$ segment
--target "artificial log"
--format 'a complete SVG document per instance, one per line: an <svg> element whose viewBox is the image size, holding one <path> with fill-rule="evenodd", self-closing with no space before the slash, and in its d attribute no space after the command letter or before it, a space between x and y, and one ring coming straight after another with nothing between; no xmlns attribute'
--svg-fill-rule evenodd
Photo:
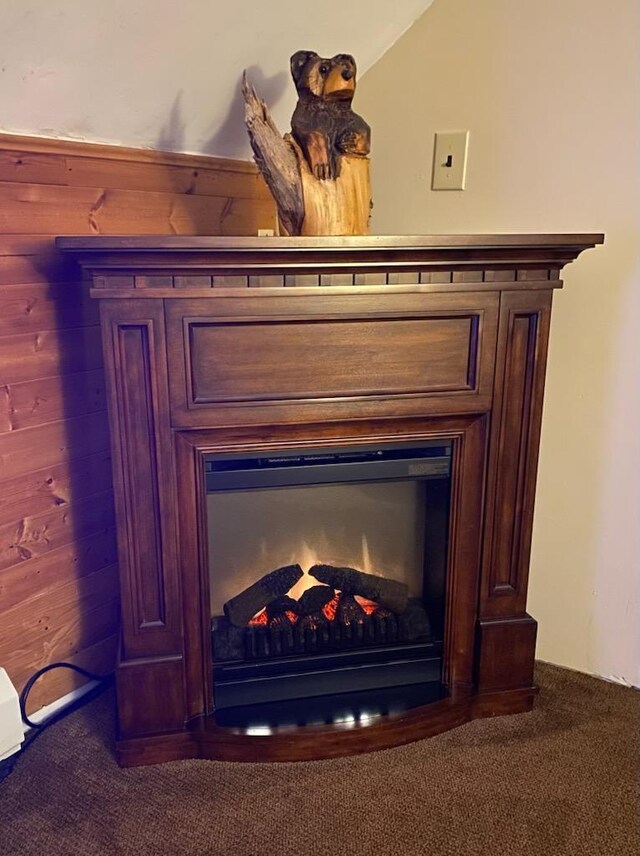
<svg viewBox="0 0 640 856"><path fill-rule="evenodd" d="M322 564L312 566L308 573L316 579L341 591L345 594L357 595L373 601L398 614L402 613L406 607L408 599L408 588L406 584L398 581L361 572L351 568L336 567Z"/></svg>
<svg viewBox="0 0 640 856"><path fill-rule="evenodd" d="M347 625L354 623L358 623L362 624L365 620L367 616L365 611L359 603L357 602L352 594L348 594L343 591L338 607L336 620L342 624Z"/></svg>
<svg viewBox="0 0 640 856"><path fill-rule="evenodd" d="M304 616L321 611L323 607L331 601L335 597L335 592L332 587L324 585L318 585L305 590L297 602L299 614Z"/></svg>
<svg viewBox="0 0 640 856"><path fill-rule="evenodd" d="M231 623L238 627L246 626L250 619L277 598L282 596L304 575L300 566L296 564L277 569L267 574L236 596L225 603L223 607L225 614Z"/></svg>
<svg viewBox="0 0 640 856"><path fill-rule="evenodd" d="M299 614L299 602L287 595L284 595L277 598L269 604L267 606L267 615L270 621L284 615L287 611L295 614Z"/></svg>
<svg viewBox="0 0 640 856"><path fill-rule="evenodd" d="M343 53L326 59L311 51L299 51L291 57L291 71L299 98L292 119L292 133L282 138L265 105L244 75L242 89L245 102L245 121L256 162L275 200L281 229L288 235L367 235L371 206L369 168L370 128L350 107L355 90L356 66L352 56Z"/></svg>

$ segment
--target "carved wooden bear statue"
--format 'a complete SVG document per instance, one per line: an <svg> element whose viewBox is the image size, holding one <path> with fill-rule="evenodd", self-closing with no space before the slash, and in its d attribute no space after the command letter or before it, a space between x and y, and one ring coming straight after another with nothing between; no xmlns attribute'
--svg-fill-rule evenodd
<svg viewBox="0 0 640 856"><path fill-rule="evenodd" d="M347 54L339 54L329 59L321 58L317 53L309 51L298 51L291 58L291 72L298 93L299 99L291 120L292 135L302 150L313 175L319 179L336 179L340 173L340 154L365 157L370 153L370 129L366 122L350 108L355 91L356 67L354 58Z"/></svg>

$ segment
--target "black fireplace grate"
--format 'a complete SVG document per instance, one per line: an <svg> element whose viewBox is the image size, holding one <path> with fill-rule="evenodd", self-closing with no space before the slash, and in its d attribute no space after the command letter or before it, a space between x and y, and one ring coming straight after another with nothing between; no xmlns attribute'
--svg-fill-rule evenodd
<svg viewBox="0 0 640 856"><path fill-rule="evenodd" d="M418 638L429 638L431 631L430 622L426 611L418 599L412 599L404 612L398 615L386 610L380 610L351 622L318 620L313 627L307 622L299 622L294 625L251 626L237 629L224 615L212 619L212 643L214 662L243 659L249 661L343 650L347 649L412 641Z"/></svg>

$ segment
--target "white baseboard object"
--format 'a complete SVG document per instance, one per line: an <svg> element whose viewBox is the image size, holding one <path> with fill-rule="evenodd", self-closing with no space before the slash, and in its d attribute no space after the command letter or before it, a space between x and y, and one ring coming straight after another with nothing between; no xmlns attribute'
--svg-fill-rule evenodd
<svg viewBox="0 0 640 856"><path fill-rule="evenodd" d="M24 737L24 732L21 717L18 693L9 678L4 668L0 667L0 761L4 760L20 750Z"/></svg>
<svg viewBox="0 0 640 856"><path fill-rule="evenodd" d="M28 715L29 720L36 724L40 724L48 719L56 713L74 702L86 694L100 683L95 680L90 680L85 684L71 691L59 699L43 707L36 712ZM29 731L29 726L24 726L25 733Z"/></svg>

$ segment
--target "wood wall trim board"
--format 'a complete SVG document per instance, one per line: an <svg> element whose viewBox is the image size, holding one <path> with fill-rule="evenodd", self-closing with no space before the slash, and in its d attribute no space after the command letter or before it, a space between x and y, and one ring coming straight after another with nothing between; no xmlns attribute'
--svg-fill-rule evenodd
<svg viewBox="0 0 640 856"><path fill-rule="evenodd" d="M6 384L93 370L102 366L102 356L100 344L99 328L94 326L67 330L45 330L34 333L24 333L0 338L0 364L2 368L2 383Z"/></svg>
<svg viewBox="0 0 640 856"><path fill-rule="evenodd" d="M49 632L40 636L29 633L29 625L14 621L14 626L21 643L14 651L12 662L7 670L11 676L16 675L18 684L25 682L32 672L50 663L62 661L67 662L82 650L98 643L112 635L113 628L118 623L119 602L117 598L106 600L102 593L79 599L76 593L70 591L68 603L60 607L55 607L38 616L31 615L32 619L49 628ZM102 588L105 593L117 583L112 577L105 575ZM10 639L1 638L0 643L5 647L10 643ZM25 615L24 611L19 611L20 616Z"/></svg>
<svg viewBox="0 0 640 856"><path fill-rule="evenodd" d="M208 168L234 173L247 174L258 174L257 167L251 162L194 154L172 152L87 142L2 133L0 137L0 151L4 151L33 154L38 153L89 158L111 161L129 161L167 165Z"/></svg>
<svg viewBox="0 0 640 856"><path fill-rule="evenodd" d="M36 232L31 235L7 235L0 233L0 263L6 262L8 257L17 256L34 256L40 259L48 254L64 262L64 256L56 250L49 237L45 235L40 235ZM69 269L74 270L75 266L71 265Z"/></svg>
<svg viewBox="0 0 640 856"><path fill-rule="evenodd" d="M112 487L110 448L105 448L99 453L85 457L74 458L33 472L29 472L0 483L0 525L26 517L40 514L60 506L61 502L68 503L76 503L92 494L109 492ZM82 478L77 477L78 472L82 474Z"/></svg>
<svg viewBox="0 0 640 856"><path fill-rule="evenodd" d="M104 410L104 374L101 368L85 372L81 372L63 377L57 376L16 383L6 384L0 391L0 434L23 429L31 428L48 423L86 415ZM74 390L73 398L69 395L67 386Z"/></svg>
<svg viewBox="0 0 640 856"><path fill-rule="evenodd" d="M56 282L78 282L78 272L76 267L65 261L55 249L52 236L44 236L44 240L48 244L48 248L38 253L19 255L14 253L0 256L0 286L4 287L13 286L17 284L39 283L47 285Z"/></svg>
<svg viewBox="0 0 640 856"><path fill-rule="evenodd" d="M105 530L82 538L78 538L41 556L22 562L0 571L0 613L3 614L16 607L26 606L35 598L48 597L63 585L74 582L117 562L117 553L114 530Z"/></svg>
<svg viewBox="0 0 640 856"><path fill-rule="evenodd" d="M33 713L53 700L57 700L86 683L86 678L68 669L52 670L43 676L34 686L30 694L26 712ZM112 672L119 643L119 634L115 633L102 640L67 657L67 661L100 675L106 675ZM29 666L24 673L12 672L12 679L15 685L22 686L34 670Z"/></svg>
<svg viewBox="0 0 640 856"><path fill-rule="evenodd" d="M111 490L100 494L96 494L71 505L63 504L56 508L41 514L17 519L0 527L0 573L5 569L27 560L44 555L58 547L90 535L101 533L114 527L114 519Z"/></svg>
<svg viewBox="0 0 640 856"><path fill-rule="evenodd" d="M272 203L268 200L257 200L218 196L199 196L178 193L146 192L90 187L72 187L61 185L28 184L0 181L0 231L6 234L39 234L52 236L70 234L184 234L207 235L212 234L233 235L245 233L256 234L258 229L273 227Z"/></svg>
<svg viewBox="0 0 640 856"><path fill-rule="evenodd" d="M0 447L0 466L2 473L2 482L47 467L96 454L108 448L109 436L106 415L102 411L75 418L11 432L2 436Z"/></svg>
<svg viewBox="0 0 640 856"><path fill-rule="evenodd" d="M23 652L28 662L28 652L31 643L57 649L63 655L81 639L86 639L88 644L93 644L108 635L101 628L84 623L81 616L74 616L74 607L80 601L87 611L98 612L104 607L118 600L117 565L113 564L59 586L54 590L41 592L29 599L29 610L11 609L6 612L7 622L20 628L20 636L13 639L16 652ZM0 629L0 644L4 646L10 641L11 630ZM63 622L55 620L56 615L71 619ZM65 625L65 632L60 631L61 625ZM20 666L20 660L16 659L16 665Z"/></svg>
<svg viewBox="0 0 640 856"><path fill-rule="evenodd" d="M87 326L94 326L99 323L99 317L95 301L91 302L79 282L61 283L40 282L27 284L12 284L0 290L0 336L13 335L26 332L33 333L48 329L69 329Z"/></svg>
<svg viewBox="0 0 640 856"><path fill-rule="evenodd" d="M258 227L273 225L275 207L254 164L199 156L0 134L0 530L4 535L3 569L0 573L0 624L9 634L0 641L0 661L19 688L37 667L53 660L56 650L25 646L17 654L14 634L29 624L33 597L54 601L65 590L68 607L50 617L51 638L76 638L78 644L66 647L67 659L100 673L113 669L118 633L117 604L118 586L111 574L104 577L105 608L94 616L79 595L89 577L111 565L114 546L112 480L101 351L96 303L91 301L79 267L55 248L54 236L72 231L87 234L230 232L255 234ZM31 695L30 710L59 698L84 680L67 671L55 671L37 683ZM104 638L93 642L78 633L79 624L100 621ZM15 542L34 552L32 558L12 560ZM34 537L48 526L46 537Z"/></svg>
<svg viewBox="0 0 640 856"><path fill-rule="evenodd" d="M137 160L125 161L108 160L72 155L9 153L3 155L0 151L0 180L31 184L54 185L74 187L96 187L136 191L151 191L206 196L230 197L259 200L270 199L269 192L260 175L251 172L223 171L206 166L162 164Z"/></svg>
<svg viewBox="0 0 640 856"><path fill-rule="evenodd" d="M27 678L32 665L37 669L51 662L64 661L69 657L111 635L118 619L119 601L117 595L117 581L115 571L111 568L96 572L83 580L81 590L69 585L60 587L50 597L48 603L40 604L29 603L29 610L17 609L9 613L10 624L7 631L0 630L0 644L4 650L12 646L13 655L10 665L11 671Z"/></svg>

